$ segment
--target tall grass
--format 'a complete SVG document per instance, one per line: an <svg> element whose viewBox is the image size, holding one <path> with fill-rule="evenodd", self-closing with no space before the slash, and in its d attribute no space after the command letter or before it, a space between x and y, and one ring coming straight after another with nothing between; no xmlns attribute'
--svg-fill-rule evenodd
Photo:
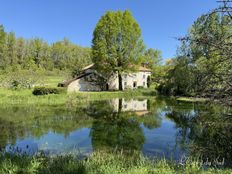
<svg viewBox="0 0 232 174"><path fill-rule="evenodd" d="M73 93L73 95L75 95L81 98L89 99L94 100L104 99L121 98L145 98L152 97L156 96L156 91L153 89L135 89L137 90L133 90L117 91L111 91L93 92L81 92Z"/></svg>
<svg viewBox="0 0 232 174"><path fill-rule="evenodd" d="M15 90L1 88L0 91L0 105L26 105L30 104L37 105L58 105L63 104L66 102L67 96L66 94L53 95L35 96L32 94L32 90L31 89L27 89Z"/></svg>
<svg viewBox="0 0 232 174"><path fill-rule="evenodd" d="M32 93L32 89L21 89L15 90L3 88L0 88L0 105L48 105L46 106L53 105L64 105L71 102L76 102L83 103L92 100L103 100L115 98L135 98L154 97L155 93L154 90L146 89L131 90L125 91L100 92L81 92L66 94L68 93L58 94L54 94L39 96L34 96Z"/></svg>
<svg viewBox="0 0 232 174"><path fill-rule="evenodd" d="M228 174L232 173L231 169L204 168L200 163L196 162L188 162L184 165L179 165L173 162L165 160L151 160L139 154L131 155L124 155L120 153L108 153L98 151L100 152L95 152L88 157L80 159L80 158L72 156L66 156L46 157L42 155L32 157L24 155L16 155L2 154L0 157L0 174L16 174L20 173L25 174L87 174L148 174L150 173L155 174L175 174L179 173L188 174L213 174L217 173Z"/></svg>

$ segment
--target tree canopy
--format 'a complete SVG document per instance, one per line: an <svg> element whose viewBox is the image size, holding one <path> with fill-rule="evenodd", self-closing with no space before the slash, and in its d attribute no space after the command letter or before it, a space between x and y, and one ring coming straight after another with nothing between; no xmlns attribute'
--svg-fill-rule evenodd
<svg viewBox="0 0 232 174"><path fill-rule="evenodd" d="M199 17L194 23L190 29L186 37L180 38L181 46L178 50L177 57L173 60L171 64L167 65L168 69L165 79L159 88L160 91L166 93L176 95L185 95L207 97L221 99L225 98L227 102L230 101L232 93L232 83L231 85L232 77L232 53L232 18L230 12L225 10L221 12L220 7L212 11Z"/></svg>
<svg viewBox="0 0 232 174"><path fill-rule="evenodd" d="M17 38L13 32L5 33L3 25L0 25L0 70L5 70L10 68L17 69L19 68L25 70L34 69L38 68L46 70L53 70L55 69L69 71L76 71L81 69L91 63L91 49L79 46L72 43L66 38L61 41L50 44L40 38L25 39L23 38Z"/></svg>
<svg viewBox="0 0 232 174"><path fill-rule="evenodd" d="M128 10L124 12L120 11L112 12L106 12L101 18L97 24L93 34L92 47L93 56L93 60L98 70L107 72L109 74L118 73L119 79L119 88L121 91L122 87L121 73L130 69L130 64L136 64L139 60L142 55L143 55L145 47L141 38L141 30L138 24Z"/></svg>

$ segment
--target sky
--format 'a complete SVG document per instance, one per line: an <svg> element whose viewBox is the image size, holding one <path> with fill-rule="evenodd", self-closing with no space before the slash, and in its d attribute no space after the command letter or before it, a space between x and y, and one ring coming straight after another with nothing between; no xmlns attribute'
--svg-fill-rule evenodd
<svg viewBox="0 0 232 174"><path fill-rule="evenodd" d="M215 0L0 0L0 24L4 25L5 31L9 32L14 31L17 37L23 37L28 39L37 37L41 38L50 43L61 40L66 37L75 44L87 47L91 46L92 37L93 31L98 21L106 11L126 10L126 9L130 10L135 19L141 27L142 33L142 37L147 48L152 48L161 50L164 59L173 58L176 54L176 50L179 42L174 38L184 36L195 20L201 15L218 6Z"/></svg>

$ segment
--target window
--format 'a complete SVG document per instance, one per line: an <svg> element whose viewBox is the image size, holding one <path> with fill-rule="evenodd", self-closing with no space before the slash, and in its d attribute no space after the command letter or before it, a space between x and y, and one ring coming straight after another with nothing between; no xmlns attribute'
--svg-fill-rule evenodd
<svg viewBox="0 0 232 174"><path fill-rule="evenodd" d="M124 87L128 86L127 85L127 82L124 82Z"/></svg>
<svg viewBox="0 0 232 174"><path fill-rule="evenodd" d="M147 83L143 82L143 86L147 85L145 84Z"/></svg>
<svg viewBox="0 0 232 174"><path fill-rule="evenodd" d="M143 79L147 78L146 77L145 73L143 76Z"/></svg>
<svg viewBox="0 0 232 174"><path fill-rule="evenodd" d="M125 110L127 108L127 104L125 104L124 106Z"/></svg>

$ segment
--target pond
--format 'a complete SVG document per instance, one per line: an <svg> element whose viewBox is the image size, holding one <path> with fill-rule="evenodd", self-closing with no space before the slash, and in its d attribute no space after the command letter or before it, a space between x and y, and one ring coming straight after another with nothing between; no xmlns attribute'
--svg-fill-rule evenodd
<svg viewBox="0 0 232 174"><path fill-rule="evenodd" d="M119 150L125 152L141 151L144 155L153 158L164 158L178 160L184 157L197 157L202 159L224 161L226 165L231 166L232 158L232 123L231 108L224 107L208 103L199 103L181 102L168 98L157 98L153 99L118 99L91 101L81 105L73 106L4 106L0 106L0 148L5 151L15 153L23 153L34 154L40 151L50 155L73 154L80 154L87 155L96 150Z"/></svg>

